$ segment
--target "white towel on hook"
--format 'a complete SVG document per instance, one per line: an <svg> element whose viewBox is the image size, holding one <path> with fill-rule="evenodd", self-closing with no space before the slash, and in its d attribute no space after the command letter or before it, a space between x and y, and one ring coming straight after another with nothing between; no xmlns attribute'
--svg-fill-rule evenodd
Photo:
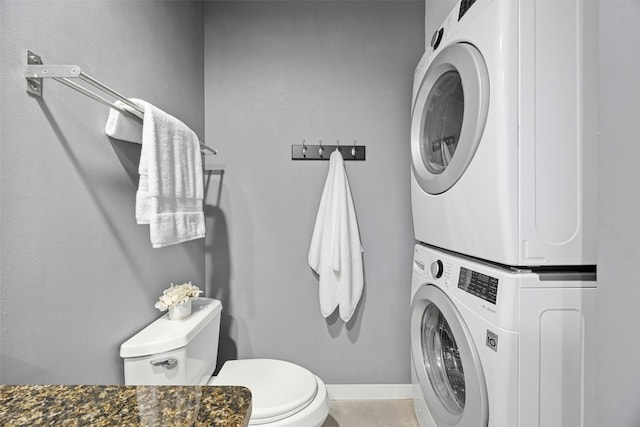
<svg viewBox="0 0 640 427"><path fill-rule="evenodd" d="M341 319L346 323L350 320L361 297L364 285L364 276L362 255L363 251L351 192L344 166L344 159L339 151L335 150L330 157L329 170L321 198L308 255L308 263L319 276L319 293L321 313L325 318L329 316L338 308Z"/></svg>
<svg viewBox="0 0 640 427"><path fill-rule="evenodd" d="M113 138L129 142L140 144L142 143L142 138L143 128L141 123L135 119L111 107L105 127L105 133L109 136ZM115 104L119 107L131 112L135 115L139 115L141 114L121 101L115 101ZM129 100L136 104L142 106L142 101L135 99L131 99Z"/></svg>
<svg viewBox="0 0 640 427"><path fill-rule="evenodd" d="M136 194L136 223L150 225L150 239L153 248L159 248L186 241L205 237L205 223L203 209L203 178L201 154L197 135L181 121L145 101L135 100L145 108L142 137L142 146L139 169L140 178L138 190Z"/></svg>

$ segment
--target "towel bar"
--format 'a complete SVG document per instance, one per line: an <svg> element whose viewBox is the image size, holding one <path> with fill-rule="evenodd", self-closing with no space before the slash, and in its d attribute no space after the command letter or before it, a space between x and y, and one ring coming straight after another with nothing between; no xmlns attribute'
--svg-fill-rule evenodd
<svg viewBox="0 0 640 427"><path fill-rule="evenodd" d="M144 110L139 106L109 87L83 72L79 66L75 65L44 65L39 55L27 50L27 64L25 67L25 77L27 81L27 92L38 97L42 97L43 83L42 78L51 78L60 83L94 100L117 110L141 122L144 116ZM125 104L129 109L122 108L113 102L81 85L69 80L71 78L78 78L90 85ZM218 154L217 150L208 146L200 141L200 146L202 150L206 150L214 154Z"/></svg>

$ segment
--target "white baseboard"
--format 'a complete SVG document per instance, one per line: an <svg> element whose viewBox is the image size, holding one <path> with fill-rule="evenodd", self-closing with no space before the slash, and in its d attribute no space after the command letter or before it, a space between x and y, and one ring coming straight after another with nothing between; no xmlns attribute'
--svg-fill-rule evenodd
<svg viewBox="0 0 640 427"><path fill-rule="evenodd" d="M413 399L412 388L412 384L327 384L327 389L330 399L335 400L369 400L392 399Z"/></svg>

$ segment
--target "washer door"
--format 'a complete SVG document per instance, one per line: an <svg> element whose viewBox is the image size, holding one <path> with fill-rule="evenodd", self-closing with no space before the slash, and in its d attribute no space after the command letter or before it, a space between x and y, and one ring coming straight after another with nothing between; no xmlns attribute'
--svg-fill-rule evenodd
<svg viewBox="0 0 640 427"><path fill-rule="evenodd" d="M471 162L482 136L486 121L489 102L489 79L486 64L480 52L473 45L466 43L457 43L443 49L431 62L418 92L412 113L411 140L412 168L417 181L422 189L430 194L441 194L453 186L462 176Z"/></svg>
<svg viewBox="0 0 640 427"><path fill-rule="evenodd" d="M470 334L459 312L442 290L432 285L424 285L414 296L411 315L411 339L413 364L423 395L432 417L438 427L451 426L460 427L464 426L483 427L488 426L488 401L485 381L480 360Z"/></svg>

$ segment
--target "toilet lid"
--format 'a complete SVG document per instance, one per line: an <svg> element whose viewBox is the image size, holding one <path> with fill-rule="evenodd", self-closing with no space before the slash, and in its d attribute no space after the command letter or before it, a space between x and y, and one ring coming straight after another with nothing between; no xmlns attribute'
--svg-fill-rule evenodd
<svg viewBox="0 0 640 427"><path fill-rule="evenodd" d="M315 397L317 392L317 382L315 376L306 369L292 363L278 360L264 359L248 359L246 360L226 361L212 385L236 385L248 387L252 394L252 401L251 424L263 424L277 421L293 415L308 406Z"/></svg>

